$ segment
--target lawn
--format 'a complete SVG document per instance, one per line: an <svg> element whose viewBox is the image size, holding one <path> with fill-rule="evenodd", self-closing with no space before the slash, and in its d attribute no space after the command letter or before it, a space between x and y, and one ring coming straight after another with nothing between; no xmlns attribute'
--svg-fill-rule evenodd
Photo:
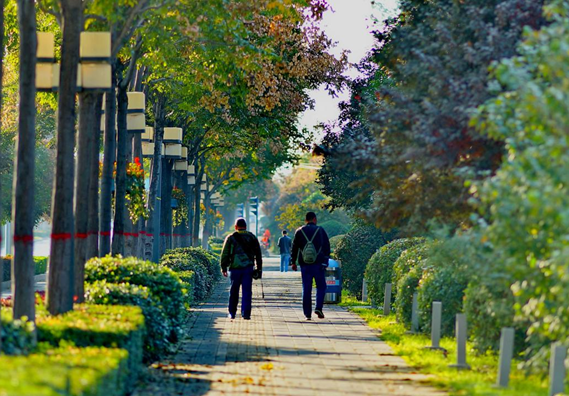
<svg viewBox="0 0 569 396"><path fill-rule="evenodd" d="M498 357L494 354L476 355L473 351L471 345L467 345L467 361L473 369L468 371L449 368L448 365L456 362L456 343L454 338L443 338L440 345L448 351L447 355L439 351L428 350L423 348L430 345L430 337L426 335L413 335L405 334L406 330L402 324L395 323L395 315L385 317L381 315L382 311L375 309L353 307L349 309L356 313L366 320L370 327L381 330L381 338L391 346L397 355L402 356L409 365L419 370L423 373L432 375L429 382L438 387L447 389L450 395L501 396L533 396L548 395L548 379L535 376L527 376L513 364L510 383L510 387L506 389L499 389L494 386L497 374Z"/></svg>

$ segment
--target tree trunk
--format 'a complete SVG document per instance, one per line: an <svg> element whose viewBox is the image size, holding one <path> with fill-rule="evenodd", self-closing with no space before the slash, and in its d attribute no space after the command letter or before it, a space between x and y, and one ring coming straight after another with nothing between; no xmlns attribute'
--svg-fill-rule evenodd
<svg viewBox="0 0 569 396"><path fill-rule="evenodd" d="M172 171L173 161L167 159L163 159L162 197L161 202L161 236L160 255L164 254L166 250L171 249L172 245L172 209L171 205L172 195Z"/></svg>
<svg viewBox="0 0 569 396"><path fill-rule="evenodd" d="M111 249L111 232L112 210L112 193L113 179L116 145L116 121L116 72L113 66L113 82L111 91L106 94L105 109L105 126L103 167L101 181L100 214L100 229L99 252L100 256L104 256L110 253Z"/></svg>
<svg viewBox="0 0 569 396"><path fill-rule="evenodd" d="M149 211L149 218L147 221L147 231L145 247L145 258L156 262L159 258L160 208L161 195L160 182L162 172L161 165L161 149L163 138L163 131L165 115L164 108L165 100L164 96L159 96L156 100L154 104L155 123L154 128L154 142L155 142L151 173L151 179L148 205Z"/></svg>
<svg viewBox="0 0 569 396"><path fill-rule="evenodd" d="M189 205L191 189L187 182L187 172L183 172L181 179L181 188L186 198L184 202L178 204L183 205L188 208L188 219L182 223L181 228L180 247L189 247L190 230L189 226L190 216L190 210L191 206Z"/></svg>
<svg viewBox="0 0 569 396"><path fill-rule="evenodd" d="M2 107L3 103L2 99L3 89L2 91L3 77L3 69L4 47L4 0L0 0L0 121L2 118ZM4 154L0 149L0 163L4 163ZM4 274L3 267L3 260L0 260L0 274ZM2 350L2 341L0 336L0 354ZM2 324L0 319L0 335L2 332ZM1 280L0 282L0 297L2 294ZM0 242L2 241L2 237L1 228L0 229ZM0 137L1 135L1 123L0 125ZM1 183L0 185L0 197L1 195ZM0 317L1 315L1 309L2 309L0 304ZM2 214L0 207L0 218Z"/></svg>
<svg viewBox="0 0 569 396"><path fill-rule="evenodd" d="M139 218L134 225L134 233L138 234L134 248L134 254L136 257L143 258L144 254L145 230L144 231L145 223L144 218ZM141 134L137 133L134 137L132 144L132 154L134 158L140 158L141 167L144 171L144 163L142 153L142 147ZM145 175L148 173L145 169Z"/></svg>
<svg viewBox="0 0 569 396"><path fill-rule="evenodd" d="M210 211L211 210L210 203L210 196L209 192L206 192L204 201L205 213L205 219L202 236L202 248L208 251L209 245L209 237L211 236L212 222L212 217Z"/></svg>
<svg viewBox="0 0 569 396"><path fill-rule="evenodd" d="M103 95L98 93L95 108L95 119L92 131L94 138L90 160L91 162L89 170L90 174L89 192L88 201L89 199L88 216L88 236L87 243L86 260L98 256L99 222L99 159L101 139L101 133L100 128L102 112L102 103Z"/></svg>
<svg viewBox="0 0 569 396"><path fill-rule="evenodd" d="M97 94L92 92L84 92L79 95L79 125L77 159L77 176L75 186L75 231L74 262L74 295L77 296L77 302L84 302L84 273L85 263L87 256L87 249L89 230L89 202L90 186L92 173L90 169L92 165L93 148L95 137L94 126L100 127L95 123L96 117Z"/></svg>
<svg viewBox="0 0 569 396"><path fill-rule="evenodd" d="M137 243L138 234L135 230L135 225L130 217L130 213L127 207L127 201L125 198L124 221L124 228L125 232L124 243L124 257L130 257L135 255L135 247ZM134 138L134 133L127 132L126 150L125 155L127 165L133 162L132 151L132 146ZM125 184L126 186L126 179ZM126 196L126 189L125 194Z"/></svg>
<svg viewBox="0 0 569 396"><path fill-rule="evenodd" d="M188 199L187 206L188 204L188 225L187 223L188 231L188 237L184 239L186 239L186 246L188 247L192 246L193 241L192 240L194 233L193 229L194 225L194 211L195 209L194 200L195 202L194 189L196 187L188 185L188 191L187 195Z"/></svg>
<svg viewBox="0 0 569 396"><path fill-rule="evenodd" d="M18 0L18 14L20 41L20 76L19 91L20 95L18 125L18 138L16 144L16 157L15 162L13 196L14 252L12 263L12 295L14 300L13 311L13 316L16 320L26 315L30 321L35 321L35 301L33 245L34 209L35 135L35 105L36 47L37 43L35 5L34 0Z"/></svg>
<svg viewBox="0 0 569 396"><path fill-rule="evenodd" d="M201 200L200 196L201 184L201 179L203 175L203 171L200 165L199 169L198 166L197 161L195 162L196 172L196 182L194 190L194 215L192 242L192 247L199 247L199 238L200 222L201 206L200 204Z"/></svg>
<svg viewBox="0 0 569 396"><path fill-rule="evenodd" d="M126 167L127 157L126 159L128 134L127 127L127 116L128 100L127 89L122 83L118 83L118 90L117 105L118 103L117 120L118 133L117 142L116 181L115 184L115 209L113 229L112 250L112 255L124 255L125 239L125 235L126 189Z"/></svg>
<svg viewBox="0 0 569 396"><path fill-rule="evenodd" d="M47 307L52 316L73 310L74 252L74 219L73 206L74 184L74 152L75 130L75 103L80 34L83 24L82 0L61 0L63 23L63 34L58 107L57 148L55 181L52 205L52 227L51 250L48 277L48 292Z"/></svg>

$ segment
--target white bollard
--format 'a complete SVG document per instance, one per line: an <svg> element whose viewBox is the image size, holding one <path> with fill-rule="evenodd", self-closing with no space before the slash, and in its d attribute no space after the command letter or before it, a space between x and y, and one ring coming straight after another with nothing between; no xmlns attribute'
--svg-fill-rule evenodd
<svg viewBox="0 0 569 396"><path fill-rule="evenodd" d="M432 311L431 334L431 341L432 343L431 348L436 349L440 348L441 319L442 317L442 302L432 302Z"/></svg>
<svg viewBox="0 0 569 396"><path fill-rule="evenodd" d="M456 314L456 330L457 352L457 363L449 366L454 368L461 369L470 369L470 366L466 362L466 347L467 333L467 329L466 314Z"/></svg>
<svg viewBox="0 0 569 396"><path fill-rule="evenodd" d="M499 366L498 371L497 386L504 388L508 387L511 368L511 362L513 357L514 341L514 328L503 328L501 333L500 346Z"/></svg>
<svg viewBox="0 0 569 396"><path fill-rule="evenodd" d="M365 278L363 279L362 288L362 302L368 302L368 297L367 282Z"/></svg>
<svg viewBox="0 0 569 396"><path fill-rule="evenodd" d="M390 315L391 309L392 287L392 283L386 283L384 286L384 295L383 314L386 316Z"/></svg>
<svg viewBox="0 0 569 396"><path fill-rule="evenodd" d="M550 368L550 385L549 396L553 396L555 395L564 393L565 389L565 376L566 372L565 365L565 360L567 356L567 348L560 343L553 344L551 349Z"/></svg>
<svg viewBox="0 0 569 396"><path fill-rule="evenodd" d="M418 333L419 329L419 325L418 304L418 294L416 291L413 295L412 307L411 326L411 332L414 333Z"/></svg>

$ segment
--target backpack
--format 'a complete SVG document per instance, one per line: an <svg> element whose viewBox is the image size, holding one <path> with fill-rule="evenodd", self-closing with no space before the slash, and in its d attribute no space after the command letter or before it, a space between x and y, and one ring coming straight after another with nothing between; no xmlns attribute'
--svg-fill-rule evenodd
<svg viewBox="0 0 569 396"><path fill-rule="evenodd" d="M311 239L309 239L301 228L300 230L306 239L308 241L302 251L302 256L304 263L308 264L312 264L316 262L318 255L320 252L321 248L317 251L313 243L313 241L320 228L318 226L317 229L313 235Z"/></svg>

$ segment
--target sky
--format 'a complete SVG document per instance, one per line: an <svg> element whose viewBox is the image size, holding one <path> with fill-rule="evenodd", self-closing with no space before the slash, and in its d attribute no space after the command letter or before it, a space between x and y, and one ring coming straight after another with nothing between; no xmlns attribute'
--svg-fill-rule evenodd
<svg viewBox="0 0 569 396"><path fill-rule="evenodd" d="M386 19L381 7L391 10L396 8L397 0L375 0L380 6L372 6L371 0L327 0L331 7L324 15L321 23L321 27L332 41L338 43L333 53L338 56L344 49L349 51L348 58L350 63L357 64L372 47L374 43L371 32L374 28L374 17L380 21ZM301 126L313 130L314 126L320 123L326 123L335 121L339 114L338 104L349 98L348 91L343 92L337 97L332 97L323 89L310 91L310 97L316 101L314 110L308 110L301 115L299 122ZM355 77L359 74L352 68L345 73L348 77Z"/></svg>

